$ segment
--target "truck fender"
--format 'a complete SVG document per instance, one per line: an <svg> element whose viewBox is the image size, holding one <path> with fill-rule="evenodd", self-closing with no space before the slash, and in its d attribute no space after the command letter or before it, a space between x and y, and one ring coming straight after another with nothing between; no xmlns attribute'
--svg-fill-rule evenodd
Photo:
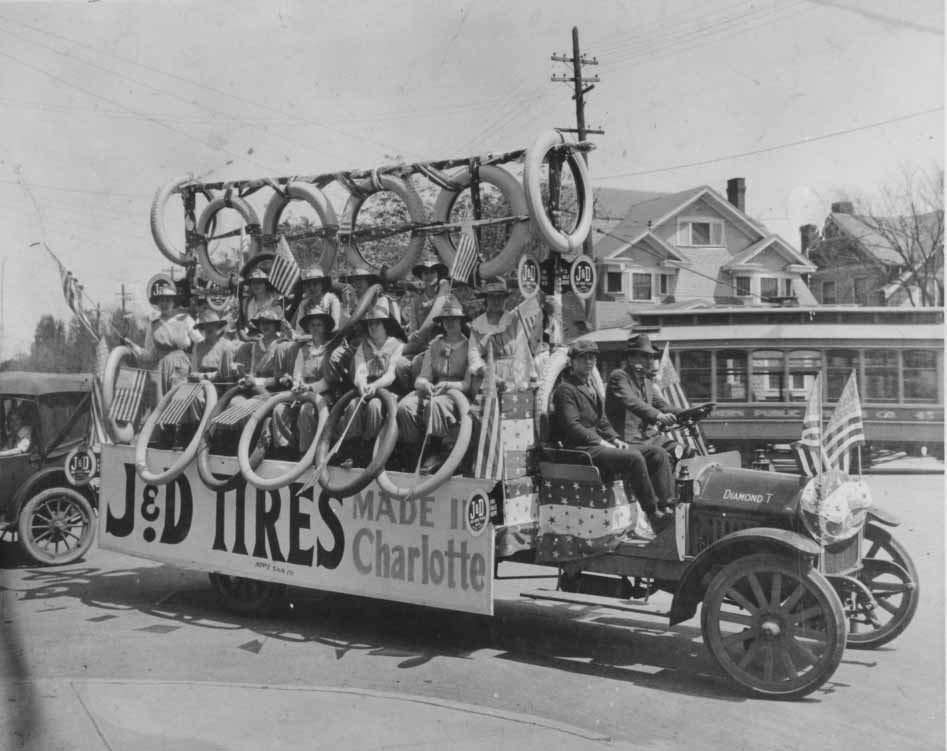
<svg viewBox="0 0 947 751"><path fill-rule="evenodd" d="M820 545L811 538L789 530L766 528L750 528L726 535L699 553L687 568L678 583L669 614L671 626L692 618L703 597L707 584L706 575L714 569L746 555L762 552L772 552L817 559L821 551Z"/></svg>
<svg viewBox="0 0 947 751"><path fill-rule="evenodd" d="M884 508L876 506L871 506L867 512L868 520L877 522L886 526L893 527L901 525L900 519Z"/></svg>
<svg viewBox="0 0 947 751"><path fill-rule="evenodd" d="M76 487L70 484L65 475L63 467L59 466L50 466L41 470L32 476L22 485L18 488L14 495L12 507L16 512L17 519L21 509L28 499L39 492L48 488L57 487L68 488L80 493L89 501L93 508L97 508L97 498L94 490L87 485L83 487Z"/></svg>

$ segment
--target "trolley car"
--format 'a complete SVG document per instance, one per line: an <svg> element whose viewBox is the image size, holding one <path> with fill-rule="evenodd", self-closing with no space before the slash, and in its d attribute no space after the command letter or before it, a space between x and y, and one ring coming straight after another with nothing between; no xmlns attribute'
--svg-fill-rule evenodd
<svg viewBox="0 0 947 751"><path fill-rule="evenodd" d="M547 358L537 387L523 382L499 394L497 435L502 439L503 471L486 477L454 459L434 474L420 476L386 466L392 449L393 399L382 392L386 420L367 465L329 460L344 405L357 397L353 390L331 407L317 404L321 431L297 462L271 456L253 460L268 410L291 394L262 395L234 453L205 438L221 392L202 381L202 416L183 451L151 437L170 391L142 423L143 415L114 427L116 443L103 446L99 543L103 548L205 571L227 606L244 614L269 607L290 585L492 615L494 567L502 560L524 561L558 569L560 590L628 599L666 590L673 596L668 618L672 625L699 614L705 642L723 671L751 695L797 699L817 689L835 672L846 646L875 647L893 640L911 622L918 600L917 574L908 554L890 534L897 520L871 505L865 484L846 480L830 494L813 493L814 484L798 476L738 468L732 455L697 456L678 465L678 502L672 523L651 540L627 538L638 511L620 483L601 475L584 452L562 450L549 433L551 395L568 359L561 348ZM522 189L503 177L504 191L515 193L510 223L532 220L554 252L578 249L587 231L592 205L583 196L574 226L561 227L555 192L540 187L540 169L570 167L580 188L588 185L583 162L557 132L510 158L524 160ZM314 202L328 218L328 205L316 195L328 179L352 181L353 192L393 188L397 175L444 170L444 162L325 176L251 181L227 185L231 205L241 191L271 190L280 210L290 198ZM182 180L158 192L152 223L169 197L180 192L193 219L195 197L205 195L212 211L222 206L213 186ZM512 240L481 274L484 279L509 272L524 248ZM461 174L441 176L446 192L478 191L469 160L460 160ZM444 241L454 229L448 213L432 224L413 207L414 231L439 233ZM340 242L337 226L325 221L325 238L353 253L354 219ZM472 441L467 400L456 395L461 441ZM186 268L207 263L206 251L174 256ZM681 415L685 427L706 415L710 406ZM377 288L367 291L354 316L370 305ZM122 355L112 359L111 380L116 378ZM383 271L397 277L410 263ZM205 218L187 226L209 227ZM114 382L103 389L112 398Z"/></svg>
<svg viewBox="0 0 947 751"><path fill-rule="evenodd" d="M712 401L718 405L713 414L701 424L705 437L720 450L739 449L746 459L764 444L787 443L798 440L808 392L818 372L823 374L825 414L829 414L851 372L855 370L869 449L895 449L917 454L923 450L943 458L944 426L944 313L942 308L820 307L720 307L637 314L636 325L653 332L652 338L667 343L684 391L692 401ZM599 343L603 376L619 364L628 329L604 329L584 336Z"/></svg>

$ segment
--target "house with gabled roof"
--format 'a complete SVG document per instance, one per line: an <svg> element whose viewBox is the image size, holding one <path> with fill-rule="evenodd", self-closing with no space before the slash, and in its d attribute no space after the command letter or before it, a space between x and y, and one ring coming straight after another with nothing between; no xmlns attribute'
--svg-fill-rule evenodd
<svg viewBox="0 0 947 751"><path fill-rule="evenodd" d="M816 305L816 301L802 277L817 268L784 240L745 212L745 181L738 177L728 182L726 197L706 184L675 193L648 193L599 189L596 193L596 221L592 223L595 241L593 252L600 278L594 320L597 328L628 325L636 314L650 311L728 305ZM614 217L615 209L623 210L621 218Z"/></svg>

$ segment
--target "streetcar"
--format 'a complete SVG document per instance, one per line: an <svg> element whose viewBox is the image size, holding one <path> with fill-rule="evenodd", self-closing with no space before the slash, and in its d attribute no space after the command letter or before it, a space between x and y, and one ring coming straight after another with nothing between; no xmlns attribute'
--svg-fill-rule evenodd
<svg viewBox="0 0 947 751"><path fill-rule="evenodd" d="M113 442L101 447L100 547L206 572L226 607L245 614L268 610L294 586L492 616L494 579L500 561L520 561L557 570L559 595L641 599L660 591L671 593L670 625L699 616L704 640L720 668L742 689L756 697L799 698L819 689L836 671L846 647L873 648L888 643L908 627L919 601L918 576L908 553L892 534L897 519L872 504L867 483L841 475L814 478L741 468L738 454L724 453L681 459L676 469L678 496L672 522L650 539L628 537L639 511L619 481L601 475L585 452L562 449L550 431L552 394L569 358L561 346L545 357L536 380L517 382L500 391L491 357L480 396L496 395L496 419L473 429L471 401L455 388L448 389L459 422L456 440L443 466L425 475L391 464L397 432L395 397L387 388L377 390L383 421L370 456L360 458L336 453L351 421L348 410L362 399L341 370L332 372L343 387L336 397L291 392L283 382L247 397L253 408L233 446L212 435L221 407L248 383L181 382L139 413L114 417L124 372L134 363L134 352L123 348L110 354L103 389ZM482 260L469 282L473 287L513 272L526 250L522 227L531 222L552 254L576 254L589 230L593 202L580 145L551 130L527 149L500 155L485 163L473 158L215 185L184 178L157 190L151 220L158 248L192 275L200 268L235 295L241 291L220 269L213 270L205 248L212 214L225 205L238 208L255 240L246 251L251 260L271 243L279 214L294 199L316 206L323 220L324 268L330 274L341 257L366 265L357 241L384 228L356 226L357 207L346 206L341 223L321 189L334 180L348 187L352 204L382 189L397 193L410 207L409 233L434 237L445 266L454 263L459 225L448 209L429 215L411 193L410 177L436 180L442 209L469 191L477 226L506 226L501 252ZM310 404L320 423L311 444L292 457L268 448L265 428L276 407L296 400ZM169 438L158 429L179 393L200 393L195 421ZM162 226L165 203L179 194L185 207L186 251L175 250ZM503 187L508 214L486 218L479 214L481 180ZM335 342L338 346L383 293L381 283L365 290ZM463 460L475 447L484 447L488 424L504 461L490 469ZM571 174L578 195L576 215L567 223L559 206L560 171ZM421 243L414 244L396 264L377 269L382 283L396 283L415 262ZM711 402L681 413L677 428L691 431L715 411ZM261 230L244 195L269 196ZM522 165L520 179L508 165ZM198 216L198 199L208 204Z"/></svg>
<svg viewBox="0 0 947 751"><path fill-rule="evenodd" d="M739 450L748 464L761 447L798 441L807 395L817 374L822 373L824 414L829 415L851 372L856 373L867 445L863 459L867 467L872 450L905 451L913 455L927 454L944 458L944 308L904 308L841 306L784 307L713 306L681 310L640 312L633 326L651 332L652 339L668 344L670 357L680 377L682 389L691 401L713 401L718 405L713 414L701 424L705 438L719 450ZM603 377L620 365L621 353L629 328L598 330L583 337L597 342L602 352Z"/></svg>

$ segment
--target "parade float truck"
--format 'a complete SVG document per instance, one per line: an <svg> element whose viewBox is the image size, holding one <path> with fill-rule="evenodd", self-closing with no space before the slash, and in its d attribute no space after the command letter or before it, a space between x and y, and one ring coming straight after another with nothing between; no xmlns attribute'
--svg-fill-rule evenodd
<svg viewBox="0 0 947 751"><path fill-rule="evenodd" d="M394 396L381 389L385 420L365 467L336 455L344 410L359 395L351 389L331 405L319 397L282 391L251 394L239 442L221 442L218 427L238 384L184 383L132 412L135 357L128 347L112 350L102 390L112 441L101 448L100 547L207 573L226 606L242 614L264 610L282 598L287 587L301 587L487 615L493 614L494 576L500 561L514 561L552 567L559 573L554 598L606 604L618 597L625 609L659 591L670 593L669 625L700 616L703 638L720 668L750 695L797 699L821 687L835 672L846 646L873 649L903 632L918 606L917 574L909 556L889 531L898 521L872 504L868 487L859 479L830 473L813 478L740 467L734 455L714 454L681 459L675 467L678 499L672 522L649 540L630 537L639 510L618 481L602 476L585 452L563 450L550 433L551 392L569 359L561 346L544 358L538 378L500 391L488 371L479 399L479 429L472 427L471 406L462 393L452 392L460 424L457 439L444 465L429 475L387 467L397 438ZM291 201L307 202L321 219L322 263L327 274L345 263L368 262L358 254L360 240L383 229L358 223L359 208L368 195L389 190L404 203L411 220L388 230L409 234L407 249L394 265L377 268L382 285L395 284L415 263L428 237L446 267L456 266L461 225L452 209L467 194L473 228L505 227L505 243L492 254L481 253L469 285L516 273L522 295L535 294L537 265L543 275L551 263L552 296L571 273L575 292L589 293L581 248L592 221L591 186L580 144L550 130L528 149L503 154L329 174L214 184L182 179L157 190L151 224L160 251L185 270L178 288L185 294L209 279L218 298L243 295L240 281L215 267L207 249L216 213L226 206L241 213L249 241L244 262L274 251L280 215ZM276 403L308 399L319 416L319 433L296 459L266 454L264 427ZM173 195L183 198L186 234L182 252L164 230L165 206ZM478 195L488 185L503 195L507 216L483 216ZM342 342L382 289L376 284L358 302L336 340ZM705 404L682 413L677 429L694 430L713 407ZM334 180L349 192L340 218L322 190ZM429 180L441 191L429 211L412 186L416 180ZM167 410L182 414L185 394L193 423L167 431ZM574 185L571 214L560 207L562 174ZM542 237L544 259L523 248L535 231ZM262 222L247 196L269 193ZM480 461L491 450L503 461Z"/></svg>

